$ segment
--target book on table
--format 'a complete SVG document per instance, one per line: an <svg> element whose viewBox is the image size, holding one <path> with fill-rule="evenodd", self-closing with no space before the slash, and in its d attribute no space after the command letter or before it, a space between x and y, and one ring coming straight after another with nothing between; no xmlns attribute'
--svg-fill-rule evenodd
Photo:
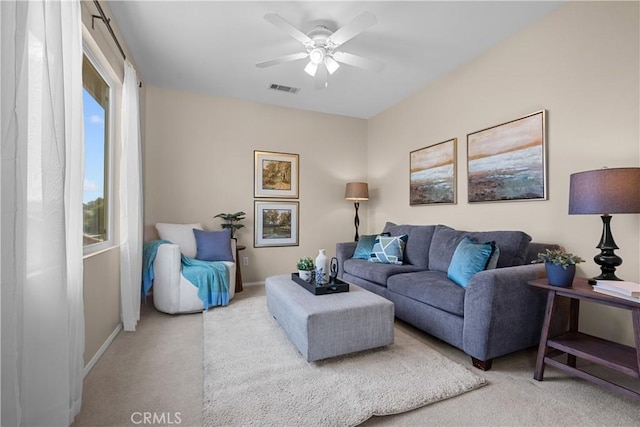
<svg viewBox="0 0 640 427"><path fill-rule="evenodd" d="M603 288L598 285L594 285L593 287L593 291L610 296L627 300L635 302L639 304L640 304L640 297L636 297L630 296Z"/></svg>
<svg viewBox="0 0 640 427"><path fill-rule="evenodd" d="M637 298L640 297L640 284L638 283L626 281L602 280L597 280L596 284L600 289L604 289L621 294L628 296Z"/></svg>

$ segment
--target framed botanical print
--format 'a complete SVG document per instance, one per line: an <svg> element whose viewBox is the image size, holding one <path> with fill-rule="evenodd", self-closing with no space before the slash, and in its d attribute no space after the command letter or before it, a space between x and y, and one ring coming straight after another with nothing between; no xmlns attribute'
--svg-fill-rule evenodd
<svg viewBox="0 0 640 427"><path fill-rule="evenodd" d="M298 246L299 242L298 235L299 231L299 203L286 201L255 201L254 247Z"/></svg>
<svg viewBox="0 0 640 427"><path fill-rule="evenodd" d="M547 200L547 191L545 109L499 125L472 133L467 135L468 185L468 199L469 203L480 202L526 200Z"/></svg>
<svg viewBox="0 0 640 427"><path fill-rule="evenodd" d="M258 151L254 151L254 197L259 198L298 198L299 192L298 183L299 179L299 167L298 169L299 157L297 154Z"/></svg>
<svg viewBox="0 0 640 427"><path fill-rule="evenodd" d="M410 152L410 205L443 204L456 204L456 175L457 153L457 137L449 140Z"/></svg>

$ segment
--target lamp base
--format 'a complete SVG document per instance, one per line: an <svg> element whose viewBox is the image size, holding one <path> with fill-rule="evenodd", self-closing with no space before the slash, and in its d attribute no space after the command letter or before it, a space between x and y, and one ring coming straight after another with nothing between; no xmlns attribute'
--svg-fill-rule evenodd
<svg viewBox="0 0 640 427"><path fill-rule="evenodd" d="M354 241L358 242L359 241L359 237L358 230L360 221L359 220L358 212L359 206L359 202L355 201L357 202L354 202L355 212L354 224L355 228L355 236Z"/></svg>
<svg viewBox="0 0 640 427"><path fill-rule="evenodd" d="M600 275L589 280L589 284L595 284L596 280L603 280L622 281L615 274L616 267L620 266L622 263L622 258L614 253L614 249L619 249L614 240L611 231L610 225L611 219L610 215L605 214L601 216L603 224L603 230L600 242L597 246L601 251L601 253L595 256L594 260L596 264L600 265L601 273Z"/></svg>

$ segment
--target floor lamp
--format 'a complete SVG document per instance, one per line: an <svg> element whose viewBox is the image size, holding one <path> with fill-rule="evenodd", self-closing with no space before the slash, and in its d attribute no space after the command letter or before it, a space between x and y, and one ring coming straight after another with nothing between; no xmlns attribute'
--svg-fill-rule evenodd
<svg viewBox="0 0 640 427"><path fill-rule="evenodd" d="M600 214L603 224L603 229L600 242L596 247L602 251L593 260L601 267L601 274L588 281L593 284L597 280L622 280L615 276L616 267L622 264L622 259L614 253L614 249L619 249L612 236L610 224L612 218L609 214L620 213L640 213L640 168L605 168L601 169L576 173L570 176L569 214Z"/></svg>
<svg viewBox="0 0 640 427"><path fill-rule="evenodd" d="M363 182L354 182L350 183L347 183L345 193L345 200L354 200L355 214L354 222L355 228L355 241L359 240L358 230L359 226L359 218L358 216L359 202L368 200L369 196L368 191L368 184Z"/></svg>

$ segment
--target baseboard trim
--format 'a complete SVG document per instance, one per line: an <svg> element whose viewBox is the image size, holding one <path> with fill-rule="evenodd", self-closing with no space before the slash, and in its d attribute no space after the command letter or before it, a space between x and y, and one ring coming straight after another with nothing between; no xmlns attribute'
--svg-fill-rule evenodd
<svg viewBox="0 0 640 427"><path fill-rule="evenodd" d="M247 282L249 283L243 282L243 286L264 286L265 282L263 281L260 281L256 282Z"/></svg>
<svg viewBox="0 0 640 427"><path fill-rule="evenodd" d="M83 370L83 378L85 378L95 365L102 356L107 349L111 344L118 334L123 330L123 326L120 322L111 334L98 350L89 363L85 365L85 367Z"/></svg>

